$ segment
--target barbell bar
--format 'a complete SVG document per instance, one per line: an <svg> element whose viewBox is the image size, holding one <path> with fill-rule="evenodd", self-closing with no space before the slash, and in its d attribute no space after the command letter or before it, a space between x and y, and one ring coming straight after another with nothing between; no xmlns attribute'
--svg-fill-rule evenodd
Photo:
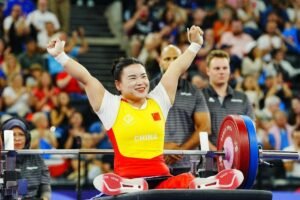
<svg viewBox="0 0 300 200"><path fill-rule="evenodd" d="M50 149L46 150L40 149L23 149L21 150L14 150L20 155L35 155L39 154L44 155L42 154L64 155L68 155L89 154L94 154L113 155L114 151L111 149ZM259 157L263 159L283 159L296 160L300 160L300 154L299 152L291 151L269 150L265 150L261 149L259 151ZM224 157L226 153L222 151L211 151L191 150L164 150L163 154L166 155L201 155L209 157L222 156ZM1 153L3 154L7 154L9 150L2 150Z"/></svg>

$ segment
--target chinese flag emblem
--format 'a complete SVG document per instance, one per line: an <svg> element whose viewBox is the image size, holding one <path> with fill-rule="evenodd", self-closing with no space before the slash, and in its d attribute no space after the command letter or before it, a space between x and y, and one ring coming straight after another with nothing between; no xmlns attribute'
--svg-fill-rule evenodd
<svg viewBox="0 0 300 200"><path fill-rule="evenodd" d="M152 113L152 116L154 121L158 121L161 120L160 114L157 112L156 113Z"/></svg>

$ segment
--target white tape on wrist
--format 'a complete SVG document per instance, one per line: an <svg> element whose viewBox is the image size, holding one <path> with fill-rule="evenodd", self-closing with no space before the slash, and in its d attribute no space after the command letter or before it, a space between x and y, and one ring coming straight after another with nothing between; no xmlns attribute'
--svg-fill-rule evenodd
<svg viewBox="0 0 300 200"><path fill-rule="evenodd" d="M55 57L55 60L63 66L67 63L66 62L71 58L64 52L61 53Z"/></svg>
<svg viewBox="0 0 300 200"><path fill-rule="evenodd" d="M192 42L188 48L191 52L195 53L199 53L197 52L201 49L201 45L197 44L199 43Z"/></svg>

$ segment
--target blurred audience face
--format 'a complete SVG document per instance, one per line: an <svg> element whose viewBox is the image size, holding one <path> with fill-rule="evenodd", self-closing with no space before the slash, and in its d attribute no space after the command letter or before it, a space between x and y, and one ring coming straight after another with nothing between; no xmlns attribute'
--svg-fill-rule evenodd
<svg viewBox="0 0 300 200"><path fill-rule="evenodd" d="M47 72L43 72L40 79L41 83L41 84L43 87L47 87L51 85L52 84L52 80L50 74Z"/></svg>
<svg viewBox="0 0 300 200"><path fill-rule="evenodd" d="M298 98L293 98L291 102L291 105L292 109L295 113L296 114L300 114L300 99Z"/></svg>
<svg viewBox="0 0 300 200"><path fill-rule="evenodd" d="M211 29L206 29L204 34L204 38L205 38L204 42L206 43L210 42L208 43L214 43L214 31Z"/></svg>
<svg viewBox="0 0 300 200"><path fill-rule="evenodd" d="M61 106L65 106L69 104L70 100L70 99L69 95L65 92L60 92L62 93L59 93L58 97L58 101Z"/></svg>
<svg viewBox="0 0 300 200"><path fill-rule="evenodd" d="M15 19L16 19L20 18L18 17L21 16L22 12L22 9L20 5L14 5L11 12L11 16Z"/></svg>
<svg viewBox="0 0 300 200"><path fill-rule="evenodd" d="M165 72L168 68L171 62L172 62L178 57L181 55L181 50L177 47L173 45L168 45L162 50L161 54L160 63L159 62L162 71Z"/></svg>
<svg viewBox="0 0 300 200"><path fill-rule="evenodd" d="M277 33L278 28L276 22L274 21L268 21L266 27L266 32L270 35L276 35Z"/></svg>
<svg viewBox="0 0 300 200"><path fill-rule="evenodd" d="M150 12L149 14L149 10L148 6L144 6L140 9L140 13L139 20L140 18L143 22L144 21L148 20L149 16Z"/></svg>
<svg viewBox="0 0 300 200"><path fill-rule="evenodd" d="M202 25L200 24L198 23L202 23L205 18L206 14L206 13L203 9L199 8L198 8L194 10L193 15L193 21L195 25Z"/></svg>
<svg viewBox="0 0 300 200"><path fill-rule="evenodd" d="M298 130L294 130L292 136L293 136L293 140L294 144L298 147L300 147L300 131Z"/></svg>
<svg viewBox="0 0 300 200"><path fill-rule="evenodd" d="M14 70L17 64L17 58L13 55L15 54L10 53L6 56L5 61L6 62L9 69L12 69L13 68Z"/></svg>
<svg viewBox="0 0 300 200"><path fill-rule="evenodd" d="M50 35L52 34L55 33L55 27L53 23L49 21L50 22L45 22L45 28L49 36Z"/></svg>
<svg viewBox="0 0 300 200"><path fill-rule="evenodd" d="M38 7L37 5L38 9L42 12L45 12L47 9L48 5L48 1L46 0L39 0L38 3Z"/></svg>
<svg viewBox="0 0 300 200"><path fill-rule="evenodd" d="M81 127L83 124L83 119L82 114L78 112L74 112L71 116L70 119L70 123L72 126L73 127Z"/></svg>
<svg viewBox="0 0 300 200"><path fill-rule="evenodd" d="M14 74L11 79L12 86L15 88L21 88L23 85L23 78L21 74Z"/></svg>
<svg viewBox="0 0 300 200"><path fill-rule="evenodd" d="M232 19L232 11L230 9L226 8L224 8L221 14L221 17L220 17L222 21L231 21Z"/></svg>
<svg viewBox="0 0 300 200"><path fill-rule="evenodd" d="M246 76L244 80L244 84L243 84L245 92L246 91L251 90L255 90L257 86L257 82L255 78L253 77L255 76L249 76L251 75L247 76Z"/></svg>
<svg viewBox="0 0 300 200"><path fill-rule="evenodd" d="M239 35L243 33L243 25L241 21L240 20L236 20L232 22L232 33L235 35Z"/></svg>
<svg viewBox="0 0 300 200"><path fill-rule="evenodd" d="M274 120L277 126L281 128L285 128L285 127L287 124L287 117L285 113L281 111L276 111L278 112L275 112L274 116Z"/></svg>
<svg viewBox="0 0 300 200"><path fill-rule="evenodd" d="M29 52L36 52L37 48L37 45L35 41L34 40L30 40L32 41L27 42L26 46L26 50Z"/></svg>
<svg viewBox="0 0 300 200"><path fill-rule="evenodd" d="M46 115L47 114L45 114L41 112L37 112L39 113L35 113L33 117L33 123L35 124L36 128L41 129L47 129L49 125L48 119Z"/></svg>

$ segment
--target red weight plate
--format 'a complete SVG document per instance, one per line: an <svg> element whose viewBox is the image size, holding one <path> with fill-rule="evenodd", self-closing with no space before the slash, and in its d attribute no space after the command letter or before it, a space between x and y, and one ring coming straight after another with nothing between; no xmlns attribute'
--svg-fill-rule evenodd
<svg viewBox="0 0 300 200"><path fill-rule="evenodd" d="M244 178L243 183L245 182L248 176L249 163L250 157L249 145L249 141L247 129L245 124L243 118L237 115L227 115L224 119L221 125L218 137L217 146L218 151L223 151L227 154L224 158L220 156L217 161L218 171L225 169L231 168L238 169L243 172Z"/></svg>

